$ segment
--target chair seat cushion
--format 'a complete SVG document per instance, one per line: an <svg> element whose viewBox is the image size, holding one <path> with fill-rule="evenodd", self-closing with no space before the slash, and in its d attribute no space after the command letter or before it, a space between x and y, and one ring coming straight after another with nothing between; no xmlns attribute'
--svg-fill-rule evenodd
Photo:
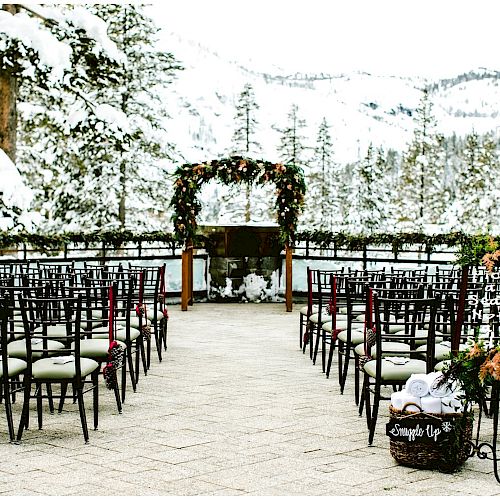
<svg viewBox="0 0 500 500"><path fill-rule="evenodd" d="M408 356L410 351L410 347L407 343L399 342L386 341L381 343L383 344L382 349L384 351L391 351L383 355L386 356L404 356ZM360 356L365 355L364 348L364 342L355 346L355 353ZM377 356L377 351L376 346L373 346L370 351L371 357L376 358Z"/></svg>
<svg viewBox="0 0 500 500"><path fill-rule="evenodd" d="M27 364L25 360L9 357L7 360L8 373L8 377L13 377L20 374L26 370ZM0 378L4 377L3 376L3 369L1 361L0 364Z"/></svg>
<svg viewBox="0 0 500 500"><path fill-rule="evenodd" d="M421 373L426 373L426 364L424 360L410 359L405 365L397 365L383 359L381 361L381 379L384 381L406 381L412 374ZM369 376L375 378L376 376L376 360L372 360L364 364L363 369Z"/></svg>
<svg viewBox="0 0 500 500"><path fill-rule="evenodd" d="M48 325L47 328L47 337L54 338L63 338L67 336L67 329L66 325L62 324L59 324L55 325ZM43 328L42 327L38 327L34 329L34 334L38 334L38 335L42 334L43 330Z"/></svg>
<svg viewBox="0 0 500 500"><path fill-rule="evenodd" d="M322 324L322 330L331 333L332 331L333 330L331 320L330 322ZM344 322L338 322L336 325L336 330L344 331L347 327L345 326L344 328Z"/></svg>
<svg viewBox="0 0 500 500"><path fill-rule="evenodd" d="M352 307L352 314L355 314L360 315L365 313L365 311L366 307L361 304L357 304ZM339 312L342 314L348 314L348 308L349 307L345 306L339 308Z"/></svg>
<svg viewBox="0 0 500 500"><path fill-rule="evenodd" d="M351 344L356 345L363 343L364 343L364 332L361 330L352 330L351 335ZM347 330L343 330L345 331L340 332L337 338L344 343L347 342L348 334Z"/></svg>
<svg viewBox="0 0 500 500"><path fill-rule="evenodd" d="M93 338L91 339L82 339L80 342L80 355L87 358L104 360L108 357L109 343L109 338ZM117 341L120 346L124 348L126 347L123 342ZM74 342L71 347L74 348Z"/></svg>
<svg viewBox="0 0 500 500"><path fill-rule="evenodd" d="M34 362L32 368L33 377L36 379L45 379L68 380L74 379L76 375L76 364L74 360L64 364L57 364L54 362L54 358L44 358ZM87 376L98 368L99 364L94 360L86 358L81 358L81 373L82 377Z"/></svg>
<svg viewBox="0 0 500 500"><path fill-rule="evenodd" d="M13 357L22 359L26 359L27 355L26 350L26 342L24 339L14 341L8 344L7 349L8 355ZM41 342L37 344L32 344L32 358L37 359L41 358L43 353L42 352L43 345ZM64 344L58 341L52 340L47 340L47 349L52 351L56 351L60 350L64 348Z"/></svg>
<svg viewBox="0 0 500 500"><path fill-rule="evenodd" d="M303 315L306 316L307 316L309 306L307 305L301 308L299 312ZM312 307L312 311L313 313L317 313L318 311L318 307L317 305L313 305Z"/></svg>
<svg viewBox="0 0 500 500"><path fill-rule="evenodd" d="M443 361L451 358L451 348L448 342L443 343L439 343L435 344L435 352L434 357L436 361ZM427 350L427 343L418 347L416 351L421 351L425 353ZM468 345L462 344L459 346L459 350L462 351L466 349Z"/></svg>
<svg viewBox="0 0 500 500"><path fill-rule="evenodd" d="M109 335L107 327L105 328L99 328L92 330L92 338L99 339L104 339L102 338L108 339ZM117 326L115 340L122 342L126 342L126 331L124 327ZM133 340L137 339L140 335L140 331L135 328L130 328L130 339Z"/></svg>

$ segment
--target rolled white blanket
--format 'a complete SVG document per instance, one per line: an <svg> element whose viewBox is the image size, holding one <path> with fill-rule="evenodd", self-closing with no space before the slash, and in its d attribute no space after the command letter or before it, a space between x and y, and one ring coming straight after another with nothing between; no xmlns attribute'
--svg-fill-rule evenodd
<svg viewBox="0 0 500 500"><path fill-rule="evenodd" d="M430 382L429 387L429 394L436 398L441 398L449 396L453 393L454 387L453 383L449 381L443 382L444 379L442 373L436 372L428 374Z"/></svg>
<svg viewBox="0 0 500 500"><path fill-rule="evenodd" d="M464 409L463 403L460 398L459 394L454 393L449 396L443 397L441 401L442 414L459 413L463 413Z"/></svg>
<svg viewBox="0 0 500 500"><path fill-rule="evenodd" d="M402 410L403 406L403 394L407 394L408 393L402 391L398 391L391 394L391 404L395 410Z"/></svg>
<svg viewBox="0 0 500 500"><path fill-rule="evenodd" d="M412 374L406 383L406 392L416 397L423 397L429 394L429 380L426 374Z"/></svg>
<svg viewBox="0 0 500 500"><path fill-rule="evenodd" d="M404 408L406 412L407 411L416 411L414 412L420 411L421 405L421 398L408 393L406 391L402 391L401 394L401 405L402 409ZM404 407L406 403L412 403L414 404L409 404L405 409ZM414 406L417 405L419 406Z"/></svg>
<svg viewBox="0 0 500 500"><path fill-rule="evenodd" d="M436 413L438 414L442 413L441 408L442 407L441 402L441 398L430 396L426 396L421 398L421 407L424 412L432 413Z"/></svg>

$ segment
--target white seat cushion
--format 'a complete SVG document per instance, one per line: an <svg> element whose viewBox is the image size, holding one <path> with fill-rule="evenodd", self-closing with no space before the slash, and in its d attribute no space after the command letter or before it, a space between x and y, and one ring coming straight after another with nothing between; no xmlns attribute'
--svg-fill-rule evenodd
<svg viewBox="0 0 500 500"><path fill-rule="evenodd" d="M76 363L73 361L63 364L56 364L53 359L54 358L44 358L34 362L32 368L33 377L39 379L71 380L76 377ZM94 360L86 358L81 358L81 374L83 378L88 375L98 368L99 364Z"/></svg>
<svg viewBox="0 0 500 500"><path fill-rule="evenodd" d="M356 345L357 345L364 342L364 332L361 330L352 330L351 335L351 344ZM348 334L347 330L345 330L338 334L338 339L345 343L346 341L347 343Z"/></svg>
<svg viewBox="0 0 500 500"><path fill-rule="evenodd" d="M389 356L402 356L409 355L410 350L410 346L408 344L401 342L396 342L388 341L386 342L382 342L383 346L383 351L391 351L391 353L383 354ZM355 353L361 356L365 354L364 349L364 343L360 343L355 348ZM377 350L375 345L371 349L370 354L372 358L377 358Z"/></svg>
<svg viewBox="0 0 500 500"><path fill-rule="evenodd" d="M381 361L381 379L384 381L405 381L413 374L422 373L426 373L426 365L425 361L413 359L410 359L405 365L396 365L383 359ZM372 360L364 364L363 369L369 376L375 378L376 376L376 360Z"/></svg>
<svg viewBox="0 0 500 500"><path fill-rule="evenodd" d="M94 359L96 358L103 359L107 358L108 354L109 346L109 338L93 338L91 339L82 339L80 342L80 356ZM122 342L118 341L117 343L124 348L127 346ZM74 348L74 342L71 347Z"/></svg>
<svg viewBox="0 0 500 500"><path fill-rule="evenodd" d="M27 364L25 360L14 358L9 357L7 360L8 377L13 377L20 374L26 370ZM3 377L3 370L2 363L0 363L0 378Z"/></svg>
<svg viewBox="0 0 500 500"><path fill-rule="evenodd" d="M8 349L8 355L17 358L26 359L27 355L26 350L26 342L24 339L14 341L8 344L7 351ZM42 354L43 343L40 342L39 344L32 344L32 358L35 359L41 358ZM60 350L64 348L64 344L58 341L52 340L47 340L47 349L55 351Z"/></svg>
<svg viewBox="0 0 500 500"><path fill-rule="evenodd" d="M62 324L59 324L55 325L48 325L47 328L47 337L56 338L62 338L67 336L67 329L66 325ZM41 335L43 331L43 327L39 327L35 328L34 333L35 334Z"/></svg>

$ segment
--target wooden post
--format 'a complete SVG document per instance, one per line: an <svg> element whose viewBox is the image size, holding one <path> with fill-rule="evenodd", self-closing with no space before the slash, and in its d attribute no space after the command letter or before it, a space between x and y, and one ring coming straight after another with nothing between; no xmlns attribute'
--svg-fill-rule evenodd
<svg viewBox="0 0 500 500"><path fill-rule="evenodd" d="M181 311L188 311L188 305L193 305L193 249L192 242L188 241L185 248L182 253L182 273L181 304Z"/></svg>
<svg viewBox="0 0 500 500"><path fill-rule="evenodd" d="M188 250L184 249L182 253L182 270L181 293L181 311L188 311L189 294L188 296L189 272L189 257Z"/></svg>
<svg viewBox="0 0 500 500"><path fill-rule="evenodd" d="M462 276L459 295L457 308L457 312L454 331L452 332L451 347L451 352L453 356L457 355L459 350L460 340L464 318L465 305L468 282L469 266L464 266L462 269Z"/></svg>
<svg viewBox="0 0 500 500"><path fill-rule="evenodd" d="M193 290L194 286L193 285L194 280L193 277L193 266L194 262L193 255L193 248L192 244L191 244L188 249L188 305L192 306L194 301Z"/></svg>
<svg viewBox="0 0 500 500"><path fill-rule="evenodd" d="M288 312L292 312L293 307L292 300L292 249L288 243L287 243L285 247L285 253L286 257L285 264L286 273L285 276L286 286L285 290L286 310Z"/></svg>

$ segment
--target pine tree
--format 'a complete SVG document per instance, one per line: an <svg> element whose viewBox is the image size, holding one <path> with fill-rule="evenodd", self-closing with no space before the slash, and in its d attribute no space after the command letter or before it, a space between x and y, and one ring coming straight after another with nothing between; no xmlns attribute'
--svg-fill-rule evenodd
<svg viewBox="0 0 500 500"><path fill-rule="evenodd" d="M179 67L171 55L157 52L154 47L156 29L138 6L113 4L93 7L95 12L109 21L109 33L124 56L120 64L93 69L92 78L81 79L80 75L88 71L76 57L70 81L77 83L76 95L66 89L26 93L26 107L23 131L25 173L38 189L38 205L57 229L87 229L119 227L140 225L152 227L161 225L161 215L168 204L168 182L166 169L161 161L171 157L172 149L164 140L162 133L162 121L166 115L159 90L167 85ZM29 166L35 163L42 167L35 174Z"/></svg>
<svg viewBox="0 0 500 500"><path fill-rule="evenodd" d="M236 102L236 113L234 118L235 128L232 139L230 154L256 158L261 157L261 145L255 138L258 126L256 114L259 109L252 84L246 83ZM274 210L269 186L255 187L247 183L245 187L244 198L241 194L239 187L232 187L222 199L226 213L231 213L231 220L235 221L243 217L246 222L261 220L265 218L274 218Z"/></svg>
<svg viewBox="0 0 500 500"><path fill-rule="evenodd" d="M336 167L333 160L333 146L331 136L329 131L330 127L324 117L318 129L317 138L313 156L310 162L310 169L307 181L308 188L303 220L306 226L323 230L333 230L334 220L338 220L340 211L337 186L339 179L335 174Z"/></svg>
<svg viewBox="0 0 500 500"><path fill-rule="evenodd" d="M382 185L381 178L381 156L375 152L371 143L364 158L364 159L356 164L353 172L351 188L351 195L349 198L349 209L347 217L347 227L350 232L368 234L374 232L379 231L384 224L385 216L384 199L380 197L380 193L377 189Z"/></svg>
<svg viewBox="0 0 500 500"><path fill-rule="evenodd" d="M445 208L445 202L442 196L444 185L444 160L441 145L443 137L436 132L436 122L432 112L432 104L429 99L428 92L424 90L419 106L416 111L414 137L401 163L397 204L399 221L407 223L414 230L423 230L424 225L437 223Z"/></svg>
<svg viewBox="0 0 500 500"><path fill-rule="evenodd" d="M464 148L462 152L462 167L456 180L457 184L456 200L452 208L454 216L459 223L460 229L469 232L482 231L493 223L498 215L494 198L490 195L494 188L495 178L494 171L498 172L498 152L495 144L490 134L481 138L476 132L466 135Z"/></svg>
<svg viewBox="0 0 500 500"><path fill-rule="evenodd" d="M305 120L300 118L297 105L293 104L288 115L288 123L284 129L276 128L281 134L280 144L278 147L278 152L281 153L282 163L302 167L306 166L305 156L304 158L305 147L304 143L305 137L301 134L301 130L305 128L306 124Z"/></svg>

